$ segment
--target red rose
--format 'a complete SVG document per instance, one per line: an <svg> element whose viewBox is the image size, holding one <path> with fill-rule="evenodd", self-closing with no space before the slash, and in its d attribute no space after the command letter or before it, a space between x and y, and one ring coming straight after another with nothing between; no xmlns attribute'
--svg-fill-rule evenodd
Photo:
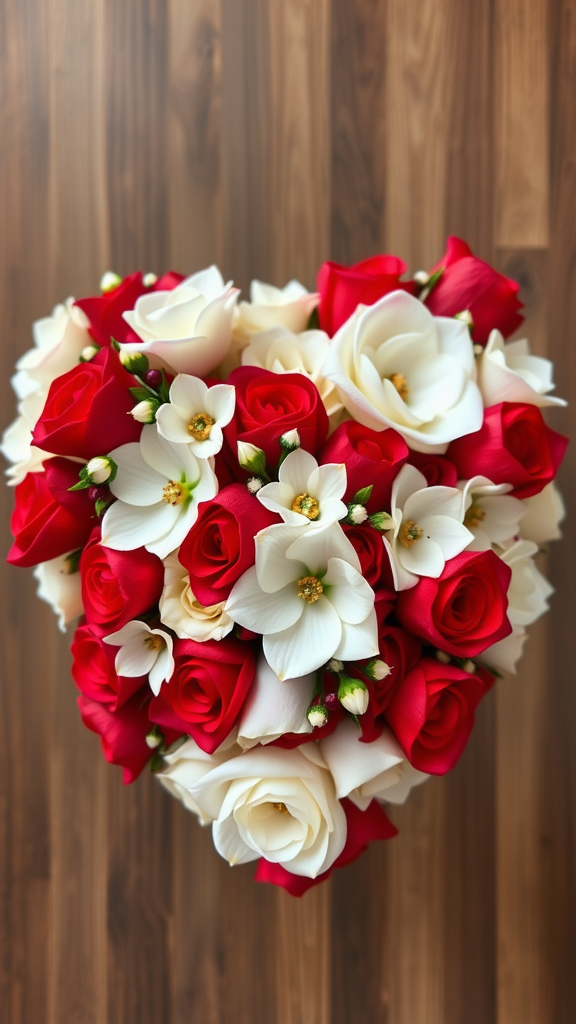
<svg viewBox="0 0 576 1024"><path fill-rule="evenodd" d="M405 678L397 690L387 710L386 717L410 763L420 771L433 774L443 774L452 769L462 754L474 724L475 710L480 700L493 684L494 680L490 673L479 666L473 675L454 665L445 665L432 658L424 658Z"/></svg>
<svg viewBox="0 0 576 1024"><path fill-rule="evenodd" d="M143 693L137 693L118 710L113 712L105 705L81 695L77 699L83 722L86 727L100 736L104 756L109 763L122 766L124 784L133 783L152 756L152 750L146 745L146 737L151 728L146 703L143 704Z"/></svg>
<svg viewBox="0 0 576 1024"><path fill-rule="evenodd" d="M527 498L540 492L555 476L563 458L568 442L567 438L548 427L544 421L540 409L532 405L519 403L501 403L485 409L483 426L479 430L453 441L448 450L449 457L455 464L460 477L468 479L477 474L486 476L494 483L510 483L514 486L513 494L519 498Z"/></svg>
<svg viewBox="0 0 576 1024"><path fill-rule="evenodd" d="M117 551L100 545L100 528L96 527L93 531L80 559L79 567L82 581L82 601L87 622L96 627L101 634L114 632L158 603L164 583L164 568L160 559L143 548L127 551Z"/></svg>
<svg viewBox="0 0 576 1024"><path fill-rule="evenodd" d="M458 479L458 474L455 465L447 458L443 456L413 451L409 452L408 462L420 471L426 478L428 486L440 486L455 487Z"/></svg>
<svg viewBox="0 0 576 1024"><path fill-rule="evenodd" d="M189 733L204 752L213 753L229 734L239 715L255 674L255 656L251 645L237 640L206 641L202 643L179 639L174 642L175 671L168 684L164 685L159 696L152 701L150 709L151 720L174 729Z"/></svg>
<svg viewBox="0 0 576 1024"><path fill-rule="evenodd" d="M352 544L359 558L362 574L369 584L375 589L382 587L393 590L394 588L390 561L380 533L368 524L366 523L358 526L344 524L343 529L348 539Z"/></svg>
<svg viewBox="0 0 576 1024"><path fill-rule="evenodd" d="M446 252L440 262L429 272L433 273L444 267L440 280L426 298L425 304L435 316L454 316L466 309L470 312L474 325L471 332L472 340L484 346L492 329L496 328L507 338L523 323L524 317L520 311L522 304L518 297L520 286L471 253L471 249L464 242L451 236L448 240Z"/></svg>
<svg viewBox="0 0 576 1024"><path fill-rule="evenodd" d="M236 405L234 418L223 430L233 455L236 455L238 439L251 443L265 451L267 460L271 466L276 466L280 456L279 437L292 429L298 429L302 448L313 453L324 443L328 429L328 418L318 390L311 380L304 375L296 373L278 374L259 368L244 366L233 371L226 382L236 387Z"/></svg>
<svg viewBox="0 0 576 1024"><path fill-rule="evenodd" d="M192 590L198 601L207 606L226 600L238 578L255 562L255 533L278 521L277 517L266 509L247 489L245 483L227 486L212 500L201 505L199 517L182 544L179 553L179 560L189 572Z"/></svg>
<svg viewBox="0 0 576 1024"><path fill-rule="evenodd" d="M407 459L410 452L404 439L394 429L385 429L378 432L354 421L346 421L335 430L321 450L318 461L322 464L335 463L345 463L347 475L347 488L344 501L350 501L358 490L373 484L373 488L367 507L370 513L386 510L390 508L390 498L393 481Z"/></svg>
<svg viewBox="0 0 576 1024"><path fill-rule="evenodd" d="M141 340L132 330L122 316L123 311L132 310L140 296L152 291L171 290L184 279L182 275L170 271L158 280L151 288L143 285L141 272L137 272L125 278L115 289L102 295L79 300L75 303L86 315L90 322L90 333L100 346L109 346L111 339L121 342L133 341L140 342Z"/></svg>
<svg viewBox="0 0 576 1024"><path fill-rule="evenodd" d="M33 443L43 450L57 454L81 457L87 459L104 454L123 444L139 440L142 427L129 414L135 403L128 389L135 384L134 378L121 366L116 352L109 348L98 353L91 362L80 364L53 381L41 416L33 431Z"/></svg>
<svg viewBox="0 0 576 1024"><path fill-rule="evenodd" d="M318 271L317 288L320 293L320 301L318 309L320 327L332 337L357 309L358 304L371 305L388 293L397 289L405 290L414 294L415 290L414 282L401 282L400 277L406 270L406 264L395 256L377 255L349 267L332 262L325 262Z"/></svg>
<svg viewBox="0 0 576 1024"><path fill-rule="evenodd" d="M416 586L399 594L396 604L396 615L403 626L441 650L453 655L467 658L475 656L510 634L512 629L507 616L507 593L512 570L491 550L477 552L465 552L446 562L444 570L439 578L421 577Z"/></svg>
<svg viewBox="0 0 576 1024"><path fill-rule="evenodd" d="M143 696L149 696L147 676L135 677L118 677L114 665L118 648L108 645L87 625L81 625L76 629L71 647L73 657L72 674L78 688L85 697L106 705L109 711L116 711L130 699L136 692L144 687Z"/></svg>
<svg viewBox="0 0 576 1024"><path fill-rule="evenodd" d="M384 724L384 714L397 689L406 675L418 662L421 656L422 645L414 635L397 626L384 624L379 631L379 658L390 668L390 673L382 680L374 680L364 675L362 677L369 691L369 702L367 710L359 720L362 732L361 742L371 743L381 735Z"/></svg>
<svg viewBox="0 0 576 1024"><path fill-rule="evenodd" d="M7 557L9 563L20 566L29 567L54 558L83 546L95 522L94 504L88 499L87 491L69 492L68 488L78 481L78 464L62 458L55 458L44 462L44 472L28 473L24 479L15 489L15 506L11 520L11 530L14 537L14 542Z"/></svg>
<svg viewBox="0 0 576 1024"><path fill-rule="evenodd" d="M389 820L380 804L374 799L365 811L361 811L349 799L345 798L341 801L347 820L347 835L344 849L328 870L314 878L295 875L278 863L273 863L261 858L256 869L255 880L272 884L285 888L291 895L299 897L312 887L326 880L334 870L346 866L356 860L359 855L364 852L370 842L378 840L387 840L398 834L398 830Z"/></svg>
<svg viewBox="0 0 576 1024"><path fill-rule="evenodd" d="M443 272L424 302L435 316L451 317L468 309L473 319L472 338L475 343L485 344L492 329L497 328L506 337L513 333L525 319L520 312L522 305L518 298L519 284L500 274L488 264L475 257L466 243L452 235L448 240L446 253L438 265L434 267L432 273L444 267Z"/></svg>

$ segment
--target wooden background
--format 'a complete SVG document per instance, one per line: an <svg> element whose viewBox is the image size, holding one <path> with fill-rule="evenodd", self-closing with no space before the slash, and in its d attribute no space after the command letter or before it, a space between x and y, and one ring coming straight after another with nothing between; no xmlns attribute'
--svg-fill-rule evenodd
<svg viewBox="0 0 576 1024"><path fill-rule="evenodd" d="M349 262L383 250L405 256L412 272L436 261L449 231L464 236L478 253L521 281L532 342L555 359L559 393L572 400L572 412L552 415L553 426L576 437L576 0L34 0L4 0L0 6L0 318L2 337L2 421L14 415L9 379L14 359L30 345L30 324L66 296L94 293L103 270L196 270L213 261L244 287L253 275L280 285L294 275L312 287L317 265L327 257ZM471 745L454 773L419 789L394 815L402 833L300 901L251 881L251 867L230 869L213 851L210 836L147 775L127 790L77 716L65 637L58 636L50 609L36 601L30 572L3 568L0 720L0 1020L14 1024L574 1024L576 1011L574 576L576 509L549 561L556 592L551 613L532 633L519 676L501 683L483 704ZM575 441L560 477L569 502L574 497ZM1 489L4 550L11 496Z"/></svg>

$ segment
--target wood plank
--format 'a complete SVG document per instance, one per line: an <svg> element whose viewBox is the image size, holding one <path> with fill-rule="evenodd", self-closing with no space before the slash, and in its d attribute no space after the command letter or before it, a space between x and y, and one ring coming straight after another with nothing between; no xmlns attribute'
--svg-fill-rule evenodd
<svg viewBox="0 0 576 1024"><path fill-rule="evenodd" d="M271 275L275 284L282 285L294 277L310 288L314 287L318 267L329 255L330 176L329 171L329 1L321 0L311 3L300 0L285 0L269 5L271 96L273 113L270 143L271 150L272 228L274 243L271 256Z"/></svg>
<svg viewBox="0 0 576 1024"><path fill-rule="evenodd" d="M495 216L495 240L499 247L542 248L547 246L549 235L549 79L548 7L542 0L496 0L494 10L495 21L494 56L495 93L495 167L497 182Z"/></svg>
<svg viewBox="0 0 576 1024"><path fill-rule="evenodd" d="M221 191L221 107L222 89L221 10L220 0L171 0L169 8L168 101L168 165L170 225L170 266L185 273L191 273L212 263L221 264L223 253L223 233Z"/></svg>
<svg viewBox="0 0 576 1024"><path fill-rule="evenodd" d="M330 934L331 881L309 890L302 899L294 899L281 889L276 895L276 926L275 949L276 971L276 1023L284 1024L328 1024L332 1021L330 980L332 964Z"/></svg>

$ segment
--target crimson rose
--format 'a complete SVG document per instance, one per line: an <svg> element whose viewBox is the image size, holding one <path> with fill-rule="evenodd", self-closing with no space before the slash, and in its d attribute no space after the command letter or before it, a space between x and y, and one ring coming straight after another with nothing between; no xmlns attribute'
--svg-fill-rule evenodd
<svg viewBox="0 0 576 1024"><path fill-rule="evenodd" d="M520 403L501 403L485 409L483 426L478 431L453 441L449 448L449 456L456 466L460 477L468 479L477 474L487 476L493 483L511 483L514 487L513 494L519 498L526 498L538 493L555 477L567 447L568 439L547 426L538 407Z"/></svg>
<svg viewBox="0 0 576 1024"><path fill-rule="evenodd" d="M472 338L475 343L485 344L492 329L496 328L506 337L512 334L525 318L520 312L522 305L518 298L519 287L518 283L500 274L488 264L474 256L467 243L451 235L448 240L446 253L440 262L433 269L432 273L444 267L442 274L426 299L425 304L435 316L451 317L468 309L473 319Z"/></svg>
<svg viewBox="0 0 576 1024"><path fill-rule="evenodd" d="M471 674L454 665L445 665L432 658L423 658L416 667L409 672L396 691L386 713L386 717L410 763L420 771L433 774L443 774L453 768L461 755L474 725L475 710L480 700L493 684L494 678L480 666Z"/></svg>
<svg viewBox="0 0 576 1024"><path fill-rule="evenodd" d="M184 279L183 275L171 272L160 277L151 288L144 285L141 272L137 272L125 278L116 288L100 296L77 300L76 304L86 315L90 323L90 334L101 347L109 346L111 339L121 342L136 341L142 341L132 330L123 318L122 313L133 309L138 298L142 295L152 291L171 290Z"/></svg>
<svg viewBox="0 0 576 1024"><path fill-rule="evenodd" d="M53 381L41 416L33 431L33 443L38 447L51 453L81 457L87 459L104 454L123 444L139 440L142 427L129 414L135 403L128 389L135 384L134 378L123 368L115 351L109 348L101 350L89 363L82 363Z"/></svg>
<svg viewBox="0 0 576 1024"><path fill-rule="evenodd" d="M403 626L441 650L453 655L467 658L475 656L510 634L512 629L506 613L508 607L507 592L511 577L511 568L491 550L476 552L466 551L447 561L440 578L421 577L415 587L399 593L395 608L398 619Z"/></svg>
<svg viewBox="0 0 576 1024"><path fill-rule="evenodd" d="M196 599L206 606L224 601L229 595L235 582L255 561L255 533L277 521L277 517L266 509L247 489L245 484L236 483L224 488L214 499L201 505L199 517L179 549L179 560L189 572L192 590Z"/></svg>
<svg viewBox="0 0 576 1024"><path fill-rule="evenodd" d="M115 711L128 701L137 691L144 687L143 696L149 695L147 676L135 677L118 677L114 665L117 649L103 642L100 636L88 625L81 625L76 629L71 647L73 657L72 674L78 688L84 696L107 706L110 711Z"/></svg>
<svg viewBox="0 0 576 1024"><path fill-rule="evenodd" d="M458 474L455 465L447 458L443 456L420 452L410 451L408 459L408 462L420 471L426 478L428 486L440 486L455 487L458 479Z"/></svg>
<svg viewBox="0 0 576 1024"><path fill-rule="evenodd" d="M105 705L82 695L77 700L83 722L86 727L100 736L104 756L109 763L122 766L124 784L133 783L152 756L152 750L147 746L146 737L151 728L147 707L143 700L143 693L137 693L114 713Z"/></svg>
<svg viewBox="0 0 576 1024"><path fill-rule="evenodd" d="M373 589L384 587L390 590L394 589L390 560L383 542L381 534L367 523L356 526L344 524L343 529L348 539L352 544L359 558L362 574Z"/></svg>
<svg viewBox="0 0 576 1024"><path fill-rule="evenodd" d="M44 472L28 473L24 479L15 489L15 506L11 519L11 531L14 537L14 541L7 557L8 562L15 565L29 567L54 558L83 546L94 524L95 517L94 506L89 500L86 491L71 492L67 489L78 481L78 464L62 458L54 458L44 462Z"/></svg>
<svg viewBox="0 0 576 1024"><path fill-rule="evenodd" d="M160 559L143 548L126 551L117 551L100 544L100 528L96 527L93 531L80 559L79 566L82 584L82 601L87 622L97 628L101 635L114 632L158 603L164 583L164 568Z"/></svg>
<svg viewBox="0 0 576 1024"><path fill-rule="evenodd" d="M224 435L235 457L238 440L248 442L264 450L268 462L274 466L278 463L281 452L279 441L281 435L293 429L298 430L302 448L313 453L324 443L328 429L328 418L318 390L312 381L304 375L296 373L278 374L256 367L242 366L233 371L226 382L236 387L236 405L234 418L224 429Z"/></svg>
<svg viewBox="0 0 576 1024"><path fill-rule="evenodd" d="M174 643L175 671L168 684L163 686L160 695L151 702L150 718L159 724L190 734L201 749L212 754L228 736L240 713L255 674L255 656L251 645L245 642L227 639L199 643L191 640L177 639Z"/></svg>
<svg viewBox="0 0 576 1024"><path fill-rule="evenodd" d="M342 424L335 430L321 450L318 460L320 464L341 463L346 464L347 486L344 501L350 501L357 491L369 485L373 485L371 496L366 504L370 513L389 510L392 485L395 478L409 455L409 450L405 441L393 428L376 431L351 420Z"/></svg>
<svg viewBox="0 0 576 1024"><path fill-rule="evenodd" d="M332 262L326 262L320 268L317 279L317 288L321 295L318 310L320 327L331 336L345 323L354 312L359 304L371 305L388 293L397 289L405 290L414 294L415 290L414 282L401 282L400 277L406 270L406 264L396 256L380 255L367 259L349 267Z"/></svg>

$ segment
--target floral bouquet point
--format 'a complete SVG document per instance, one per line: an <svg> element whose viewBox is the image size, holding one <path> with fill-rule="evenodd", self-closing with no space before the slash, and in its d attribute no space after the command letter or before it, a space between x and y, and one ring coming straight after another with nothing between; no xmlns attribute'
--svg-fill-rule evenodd
<svg viewBox="0 0 576 1024"><path fill-rule="evenodd" d="M13 382L19 413L1 443L15 497L9 563L34 569L40 596L54 607L61 629L79 617L72 644L73 672L83 724L100 736L104 755L131 784L148 764L171 794L213 829L215 848L231 864L257 861L256 877L299 895L360 855L369 842L396 835L384 808L405 802L412 787L454 768L470 736L477 706L502 670L514 671L530 624L546 610L551 588L534 563L541 546L557 536L564 508L554 482L568 440L545 424L542 407L566 403L553 396L552 363L532 354L527 340L504 341L522 322L517 285L474 256L464 242L452 237L438 266L405 280L406 265L394 256L378 256L351 267L323 264L314 294L293 280L283 290L254 280L249 303L212 267L193 275L104 275L99 296L68 301L34 326L35 347L19 360Z"/></svg>

